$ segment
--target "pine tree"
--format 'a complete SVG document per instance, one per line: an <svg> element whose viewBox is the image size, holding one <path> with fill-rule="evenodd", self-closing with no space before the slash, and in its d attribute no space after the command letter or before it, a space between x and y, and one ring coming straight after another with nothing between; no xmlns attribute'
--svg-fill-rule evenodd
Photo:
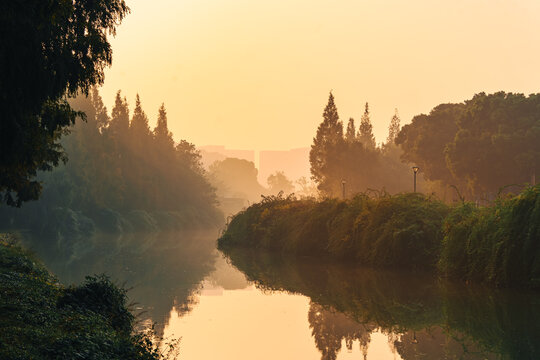
<svg viewBox="0 0 540 360"><path fill-rule="evenodd" d="M96 119L97 125L101 133L109 124L110 120L107 112L107 108L105 106L99 93L98 88L94 86L91 90L90 96L91 102L94 107L96 115Z"/></svg>
<svg viewBox="0 0 540 360"><path fill-rule="evenodd" d="M326 169L329 162L328 155L340 142L343 142L343 125L339 118L338 112L334 100L333 94L330 91L329 99L323 113L323 121L319 126L317 130L316 137L312 140L314 141L310 152L310 161L312 177L318 184L323 183L326 177Z"/></svg>
<svg viewBox="0 0 540 360"><path fill-rule="evenodd" d="M152 147L152 136L150 131L148 118L142 108L139 95L137 94L132 118L129 127L128 153L125 162L126 166L123 170L124 175L129 186L128 191L136 194L128 199L128 205L135 208L147 208L154 199L145 195L146 190L153 186L153 178L145 169L151 162L153 156Z"/></svg>
<svg viewBox="0 0 540 360"><path fill-rule="evenodd" d="M354 120L353 118L350 118L348 124L345 137L346 141L350 143L351 142L353 142L356 138L356 131L355 127Z"/></svg>
<svg viewBox="0 0 540 360"><path fill-rule="evenodd" d="M111 119L109 126L110 131L114 137L126 137L129 127L129 109L127 101L125 97L122 100L120 91L119 89L116 95L115 104L112 110Z"/></svg>
<svg viewBox="0 0 540 360"><path fill-rule="evenodd" d="M174 141L172 137L172 133L168 130L167 115L165 107L163 102L158 113L158 117L157 124L153 132L154 138L159 147L174 148Z"/></svg>
<svg viewBox="0 0 540 360"><path fill-rule="evenodd" d="M369 107L367 101L365 105L365 110L363 115L361 119L361 122L359 130L358 135L359 140L368 148L374 149L376 146L375 138L373 134L373 128L370 120Z"/></svg>
<svg viewBox="0 0 540 360"><path fill-rule="evenodd" d="M149 137L151 132L150 131L148 118L142 109L139 95L137 93L136 98L136 102L134 111L132 119L129 126L132 137L136 140L143 140Z"/></svg>
<svg viewBox="0 0 540 360"><path fill-rule="evenodd" d="M387 145L394 144L395 144L395 140L400 130L400 119L399 117L397 108L396 107L395 112L395 113L392 118L389 127L389 131L387 141Z"/></svg>

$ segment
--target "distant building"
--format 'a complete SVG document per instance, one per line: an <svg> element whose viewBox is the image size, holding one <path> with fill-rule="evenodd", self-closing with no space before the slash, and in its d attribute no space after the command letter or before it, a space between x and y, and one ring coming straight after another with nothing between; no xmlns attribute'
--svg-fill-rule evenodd
<svg viewBox="0 0 540 360"><path fill-rule="evenodd" d="M259 152L259 182L266 185L267 177L277 171L283 171L286 176L293 182L303 176L309 179L310 175L309 155L310 149L309 147L281 151L277 150L265 150Z"/></svg>
<svg viewBox="0 0 540 360"><path fill-rule="evenodd" d="M226 158L233 158L244 159L253 162L258 169L258 180L261 185L266 186L268 176L278 171L283 171L287 178L293 182L302 177L310 178L309 147L299 148L288 150L264 150L259 152L257 162L254 150L228 149L222 145L213 145L209 146L201 146L197 148L201 151L203 167L208 168L214 161L220 161Z"/></svg>
<svg viewBox="0 0 540 360"><path fill-rule="evenodd" d="M198 147L201 153L203 166L207 168L214 162L223 160L226 158L233 158L244 159L255 163L255 150L250 150L228 149L224 146L220 145L210 145L208 146L202 146Z"/></svg>

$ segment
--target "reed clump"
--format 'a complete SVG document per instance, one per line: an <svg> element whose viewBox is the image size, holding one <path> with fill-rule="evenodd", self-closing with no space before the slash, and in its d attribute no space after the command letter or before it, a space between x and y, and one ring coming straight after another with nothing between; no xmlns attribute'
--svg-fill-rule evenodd
<svg viewBox="0 0 540 360"><path fill-rule="evenodd" d="M499 198L490 206L480 207L466 202L456 205L448 205L436 198L416 193L406 193L394 195L383 193L370 194L362 193L348 200L326 199L319 201L279 195L266 197L231 218L218 242L219 248L242 247L267 249L290 255L308 255L355 262L361 264L380 267L420 268L435 269L443 276L464 280L481 281L497 286L540 287L540 184L526 189L518 195Z"/></svg>

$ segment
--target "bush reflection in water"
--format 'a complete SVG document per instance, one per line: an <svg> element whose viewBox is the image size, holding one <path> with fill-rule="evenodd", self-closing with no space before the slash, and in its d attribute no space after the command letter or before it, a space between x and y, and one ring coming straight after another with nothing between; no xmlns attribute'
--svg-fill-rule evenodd
<svg viewBox="0 0 540 360"><path fill-rule="evenodd" d="M106 273L112 280L129 288L128 296L142 326L155 322L157 335L161 336L166 325L172 308L180 314L190 311L197 300L196 293L199 289L204 278L213 271L216 257L215 240L217 229L206 231L159 232L138 232L123 234L105 234L101 233L74 243L67 247L55 238L34 237L30 234L25 234L23 241L28 248L32 249L63 284L80 283L86 275Z"/></svg>
<svg viewBox="0 0 540 360"><path fill-rule="evenodd" d="M232 264L244 273L258 287L268 291L284 291L306 295L311 299L308 318L316 344L324 359L336 359L343 342L350 349L356 341L364 354L370 342L370 334L377 329L387 334L391 347L404 359L451 359L455 358L466 359L540 359L540 301L536 293L532 293L493 289L444 281L424 273L382 271L321 262L310 258L289 259L266 253L230 249L225 252Z"/></svg>

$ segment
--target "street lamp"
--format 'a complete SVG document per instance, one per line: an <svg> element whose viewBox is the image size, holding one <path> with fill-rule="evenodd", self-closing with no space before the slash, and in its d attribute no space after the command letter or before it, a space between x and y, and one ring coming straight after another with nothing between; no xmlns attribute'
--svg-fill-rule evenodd
<svg viewBox="0 0 540 360"><path fill-rule="evenodd" d="M342 187L342 196L344 200L345 198L345 187L346 181L342 179L342 183L341 181Z"/></svg>
<svg viewBox="0 0 540 360"><path fill-rule="evenodd" d="M416 182L417 174L420 168L418 166L414 166L412 167L414 174L414 191L416 194Z"/></svg>

